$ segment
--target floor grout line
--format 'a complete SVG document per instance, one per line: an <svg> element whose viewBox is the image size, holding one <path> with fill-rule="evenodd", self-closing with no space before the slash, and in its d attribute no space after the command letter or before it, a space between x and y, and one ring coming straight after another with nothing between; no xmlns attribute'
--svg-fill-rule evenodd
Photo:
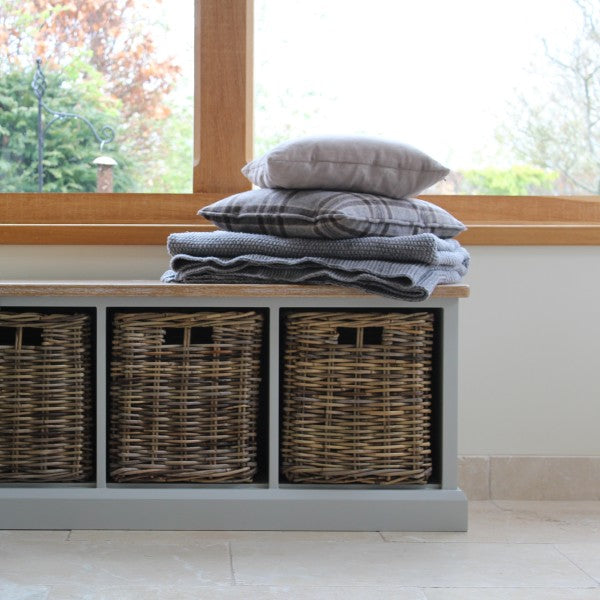
<svg viewBox="0 0 600 600"><path fill-rule="evenodd" d="M593 576L575 562L568 556L558 547L558 543L553 543L552 546L559 554L565 558L574 566L590 579L596 583L596 587L600 587L600 581Z"/></svg>
<svg viewBox="0 0 600 600"><path fill-rule="evenodd" d="M233 559L232 542L230 541L227 542L228 548L229 557L230 573L233 587L238 585L236 580L233 562Z"/></svg>

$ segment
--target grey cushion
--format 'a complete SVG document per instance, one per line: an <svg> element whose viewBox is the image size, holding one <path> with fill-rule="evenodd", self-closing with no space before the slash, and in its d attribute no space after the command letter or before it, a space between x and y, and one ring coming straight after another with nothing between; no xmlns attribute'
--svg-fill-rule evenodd
<svg viewBox="0 0 600 600"><path fill-rule="evenodd" d="M257 189L228 197L201 209L199 213L222 229L239 232L268 234L285 237L322 238L336 239L369 236L400 236L421 233L432 233L442 238L452 237L464 230L465 226L442 208L423 200L415 199L397 200L370 194L324 190L291 190Z"/></svg>
<svg viewBox="0 0 600 600"><path fill-rule="evenodd" d="M250 162L242 169L242 173L253 183L262 188L307 189L321 189L344 190L383 195L394 198L402 198L417 194L445 177L449 170L421 151L406 144L373 138L354 136L320 136L302 138L280 144L262 157Z"/></svg>

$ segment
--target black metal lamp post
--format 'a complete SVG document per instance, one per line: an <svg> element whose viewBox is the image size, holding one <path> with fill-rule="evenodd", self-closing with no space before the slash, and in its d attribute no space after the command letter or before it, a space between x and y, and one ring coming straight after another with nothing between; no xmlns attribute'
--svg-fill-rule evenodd
<svg viewBox="0 0 600 600"><path fill-rule="evenodd" d="M52 110L46 106L42 99L46 89L46 81L41 68L41 58L36 60L37 65L31 86L38 101L37 133L38 147L38 192L41 192L43 188L43 168L44 142L46 134L51 125L57 121L73 118L78 119L87 124L100 145L101 151L105 144L114 140L115 134L114 129L107 125L103 126L100 135L88 119L78 114L56 111ZM42 114L42 109L52 115L53 117L44 128Z"/></svg>

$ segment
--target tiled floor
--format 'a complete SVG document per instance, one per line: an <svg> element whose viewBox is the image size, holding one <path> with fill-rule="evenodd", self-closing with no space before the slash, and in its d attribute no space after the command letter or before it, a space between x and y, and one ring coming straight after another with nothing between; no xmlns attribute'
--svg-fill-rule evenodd
<svg viewBox="0 0 600 600"><path fill-rule="evenodd" d="M600 600L600 502L551 502L497 501L470 503L470 532L456 533L192 532L75 531L0 531L0 600L315 600Z"/></svg>

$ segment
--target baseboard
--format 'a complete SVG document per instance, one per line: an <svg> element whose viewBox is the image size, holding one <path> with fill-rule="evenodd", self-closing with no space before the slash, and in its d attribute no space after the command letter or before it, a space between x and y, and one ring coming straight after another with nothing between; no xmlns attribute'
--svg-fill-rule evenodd
<svg viewBox="0 0 600 600"><path fill-rule="evenodd" d="M460 486L470 500L600 500L600 456L513 456L459 456L459 480Z"/></svg>

